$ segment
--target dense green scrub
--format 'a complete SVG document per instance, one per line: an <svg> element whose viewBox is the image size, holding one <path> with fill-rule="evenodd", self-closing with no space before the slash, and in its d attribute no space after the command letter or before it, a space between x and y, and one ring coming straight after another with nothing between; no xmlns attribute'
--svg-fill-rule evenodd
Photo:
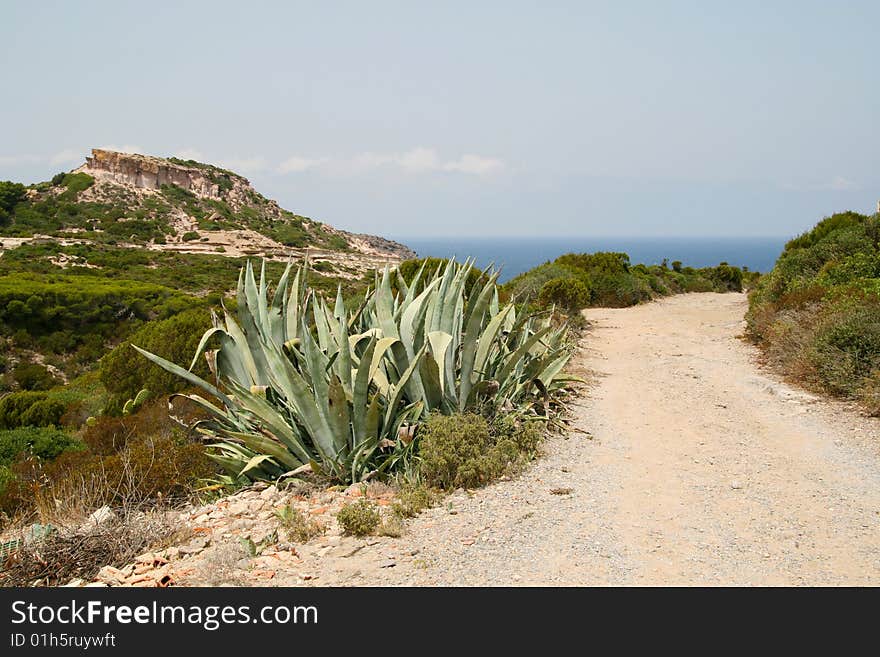
<svg viewBox="0 0 880 657"><path fill-rule="evenodd" d="M824 219L811 230L789 242L770 273L763 277L750 295L750 306L747 316L748 335L762 347L769 361L795 380L812 388L843 397L859 399L874 413L880 412L880 215L868 216L846 211Z"/></svg>
<svg viewBox="0 0 880 657"><path fill-rule="evenodd" d="M650 266L639 264L633 265L626 253L598 252L591 254L565 254L518 276L505 285L505 291L514 299L544 307L552 305L570 312L576 312L588 306L625 307L646 301L656 297L685 292L726 291L741 291L754 274L723 263L715 267L697 269L682 266L680 262Z"/></svg>

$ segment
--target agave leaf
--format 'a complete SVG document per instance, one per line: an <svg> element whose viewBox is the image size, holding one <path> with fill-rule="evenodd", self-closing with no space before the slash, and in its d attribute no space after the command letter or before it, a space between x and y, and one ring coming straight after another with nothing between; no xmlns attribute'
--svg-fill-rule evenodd
<svg viewBox="0 0 880 657"><path fill-rule="evenodd" d="M459 403L459 410L464 412L473 382L474 368L482 320L494 289L494 282L497 275L493 275L484 287L470 311L464 336L462 340L462 346Z"/></svg>
<svg viewBox="0 0 880 657"><path fill-rule="evenodd" d="M491 349L496 343L496 338L504 323L507 315L512 308L512 305L508 305L501 311L495 314L489 322L480 337L475 356L474 365L475 370L481 374L485 374L485 366Z"/></svg>
<svg viewBox="0 0 880 657"><path fill-rule="evenodd" d="M258 454L249 459L246 464L239 473L239 476L242 476L249 471L259 466L263 463L267 461L271 462L272 458L270 455L264 454Z"/></svg>
<svg viewBox="0 0 880 657"><path fill-rule="evenodd" d="M205 332L200 340L188 370L192 370L195 366L199 357L206 347L209 340L216 334L228 335L224 329L220 327L212 327Z"/></svg>

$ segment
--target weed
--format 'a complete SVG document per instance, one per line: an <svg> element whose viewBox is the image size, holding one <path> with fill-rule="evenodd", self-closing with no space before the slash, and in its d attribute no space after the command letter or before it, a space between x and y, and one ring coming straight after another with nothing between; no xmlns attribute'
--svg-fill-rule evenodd
<svg viewBox="0 0 880 657"><path fill-rule="evenodd" d="M337 520L346 535L357 536L366 536L374 533L381 523L381 517L377 507L371 502L362 498L355 502L344 505L336 515Z"/></svg>
<svg viewBox="0 0 880 657"><path fill-rule="evenodd" d="M439 495L422 483L404 483L397 492L395 501L392 505L392 510L395 515L401 518L409 518L414 517L424 510L434 505Z"/></svg>
<svg viewBox="0 0 880 657"><path fill-rule="evenodd" d="M307 519L301 511L291 505L287 505L275 510L275 514L279 521L281 529L285 532L288 540L299 543L304 543L326 532L326 526L318 520L314 519Z"/></svg>

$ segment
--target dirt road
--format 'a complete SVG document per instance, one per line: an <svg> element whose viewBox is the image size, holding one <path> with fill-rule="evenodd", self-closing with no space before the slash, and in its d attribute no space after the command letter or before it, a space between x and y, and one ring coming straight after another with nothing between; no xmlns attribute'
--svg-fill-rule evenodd
<svg viewBox="0 0 880 657"><path fill-rule="evenodd" d="M693 585L880 584L880 421L863 417L849 405L823 401L779 382L755 364L756 350L739 339L746 302L744 295L690 294L628 309L598 309L587 311L593 325L574 366L592 373L593 386L578 408L576 426L593 436L576 433L549 441L545 455L522 476L471 494L460 493L416 519L403 539L377 541L322 572L315 584L353 584ZM551 494L552 489L571 489L571 494Z"/></svg>

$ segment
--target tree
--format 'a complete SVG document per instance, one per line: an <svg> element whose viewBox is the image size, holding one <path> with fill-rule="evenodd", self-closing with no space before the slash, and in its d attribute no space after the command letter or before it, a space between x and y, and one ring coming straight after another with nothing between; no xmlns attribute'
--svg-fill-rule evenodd
<svg viewBox="0 0 880 657"><path fill-rule="evenodd" d="M11 219L15 205L26 199L26 188L22 184L9 181L0 181L0 225L6 225L11 222Z"/></svg>
<svg viewBox="0 0 880 657"><path fill-rule="evenodd" d="M134 344L173 362L188 365L205 330L210 327L210 317L207 309L199 308L185 311L168 319L148 323L135 332L129 339L118 346L101 360L100 369L101 381L112 395L107 411L115 413L120 412L124 403L133 398L144 388L148 389L152 396L166 395L182 390L185 384L180 378L145 360L130 345ZM194 370L200 377L208 376L206 363L202 358Z"/></svg>

